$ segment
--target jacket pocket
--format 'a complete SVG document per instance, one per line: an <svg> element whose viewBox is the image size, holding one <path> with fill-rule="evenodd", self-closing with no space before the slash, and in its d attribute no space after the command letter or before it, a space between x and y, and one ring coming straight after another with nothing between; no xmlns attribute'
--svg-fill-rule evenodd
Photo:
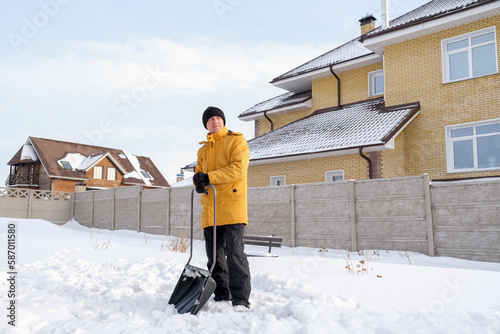
<svg viewBox="0 0 500 334"><path fill-rule="evenodd" d="M225 203L239 200L241 196L241 191L237 184L233 183L227 183L229 184L224 184L219 186L217 190L217 194L218 202L220 199L220 201Z"/></svg>

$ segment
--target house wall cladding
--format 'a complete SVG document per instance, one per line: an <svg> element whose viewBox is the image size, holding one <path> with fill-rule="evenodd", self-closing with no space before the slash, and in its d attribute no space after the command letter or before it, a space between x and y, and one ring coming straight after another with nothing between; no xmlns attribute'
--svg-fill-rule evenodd
<svg viewBox="0 0 500 334"><path fill-rule="evenodd" d="M463 124L484 120L496 119L500 117L500 100L497 95L500 90L500 73L444 84L441 42L449 38L495 26L496 30L498 59L500 59L500 15L495 16L384 47L384 55L385 105L391 106L413 102L420 102L420 113L396 138L395 149L382 152L382 169L381 174L383 178L413 176L428 173L433 180L444 179L499 176L499 169L465 172L457 174L447 172L447 159L445 126ZM311 169L303 162L297 161L297 169L287 170L292 163L284 163L254 166L249 167L249 186L269 186L269 176L287 174L287 184L323 182L325 169L315 169L312 163L319 165L311 159ZM271 117L275 129L308 115L316 110L337 105L337 81L333 75L312 80L312 108L307 110ZM341 105L368 99L368 73L382 68L382 62L356 69L338 73L341 84ZM340 165L339 169L352 174L361 174L361 177L344 175L346 179L367 178L365 165L366 161L353 165L345 161L343 156L328 158L331 164ZM265 118L256 121L257 136L270 131L270 122ZM308 175L311 171L320 173Z"/></svg>
<svg viewBox="0 0 500 334"><path fill-rule="evenodd" d="M286 175L286 184L298 184L320 182L325 181L325 171L344 170L344 179L367 179L369 175L367 163L359 154L337 156L268 164L250 165L248 178L250 187L259 187L270 186L270 176ZM338 83L334 75L312 80L312 88L313 96L311 109L270 117L276 129L309 115L316 110L336 106L338 102L337 87ZM368 81L368 73L382 69L382 62L357 69L344 72L338 74L341 82L341 105L374 98L369 96ZM405 171L404 136L402 132L396 139L395 149L382 152L382 156L378 156L382 162L381 169L374 171L377 176L387 178L408 176ZM266 119L256 120L258 131L255 135L261 135L270 131L270 122ZM372 160L376 158L374 154L367 154ZM380 166L374 164L375 169Z"/></svg>
<svg viewBox="0 0 500 334"><path fill-rule="evenodd" d="M496 26L497 38L497 45L500 45L500 15L492 17L385 47L384 51L385 77L385 98L387 106L419 101L421 106L420 113L404 130L406 158L406 176L417 175L424 173L430 174L432 179L465 178L500 175L498 170L461 173L459 175L446 172L446 146L445 125L454 125L499 118L500 102L497 95L500 88L500 73L482 77L443 84L443 66L441 44L442 40L489 27ZM500 60L500 47L496 48Z"/></svg>
<svg viewBox="0 0 500 334"><path fill-rule="evenodd" d="M367 161L358 154L351 154L349 155L292 161L269 164L255 165L250 165L248 172L248 179L249 187L266 187L270 185L270 176L286 175L286 184L301 184L323 182L325 181L325 171L331 171L344 170L344 179L367 179L369 176L369 171ZM371 152L367 156L372 157Z"/></svg>
<svg viewBox="0 0 500 334"><path fill-rule="evenodd" d="M428 255L449 256L476 260L500 262L500 180L480 180L465 182L430 184L429 176L425 174L420 176L387 179L357 180L329 183L302 184L279 187L261 187L248 189L249 224L245 233L253 235L275 235L284 238L284 245L353 250L393 250L421 252ZM74 219L83 225L90 227L122 229L128 228L144 232L182 236L188 236L191 210L191 187L175 188L141 191L139 186L134 192L120 193L121 189L75 193L74 206ZM195 238L201 239L200 221L201 209L199 202L201 195L194 193L194 204ZM113 207L123 209L122 200L128 207L128 211L122 215L113 213Z"/></svg>

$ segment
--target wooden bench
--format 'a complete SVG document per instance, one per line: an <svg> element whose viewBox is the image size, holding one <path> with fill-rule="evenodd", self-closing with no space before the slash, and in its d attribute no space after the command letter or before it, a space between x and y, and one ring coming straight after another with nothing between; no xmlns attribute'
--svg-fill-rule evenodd
<svg viewBox="0 0 500 334"><path fill-rule="evenodd" d="M281 247L282 245L283 238L279 237L271 236L260 236L244 235L243 238L244 244L249 245L253 245L269 247L268 252L271 256L271 251L272 247ZM249 256L258 256L260 255L256 255L246 254Z"/></svg>

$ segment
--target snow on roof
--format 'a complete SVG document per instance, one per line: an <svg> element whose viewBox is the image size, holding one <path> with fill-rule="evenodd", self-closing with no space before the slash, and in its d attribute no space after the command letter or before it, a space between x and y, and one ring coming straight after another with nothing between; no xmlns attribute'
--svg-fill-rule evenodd
<svg viewBox="0 0 500 334"><path fill-rule="evenodd" d="M98 154L89 156L85 156L80 153L68 153L62 158L57 161L60 166L64 168L62 164L63 161L69 162L73 170L86 170L102 158L104 154Z"/></svg>
<svg viewBox="0 0 500 334"><path fill-rule="evenodd" d="M248 116L254 114L261 112L272 110L272 109L284 107L303 102L312 98L312 91L308 91L300 93L288 92L257 104L243 112L238 117Z"/></svg>
<svg viewBox="0 0 500 334"><path fill-rule="evenodd" d="M390 21L390 23L388 27L384 29L380 27L369 32L366 36L370 37L374 35L378 35L390 31L403 28L403 27L418 23L444 15L452 13L485 3L492 1L490 0L435 0L427 3Z"/></svg>
<svg viewBox="0 0 500 334"><path fill-rule="evenodd" d="M362 36L360 36L301 65L273 79L270 83L275 83L282 80L324 68L374 53L374 52L363 45L362 39L367 38L387 32L403 28L407 26L425 21L448 14L493 1L491 0L433 0L409 12L390 21L389 27L385 29L379 27Z"/></svg>
<svg viewBox="0 0 500 334"><path fill-rule="evenodd" d="M123 152L132 165L134 169L135 170L124 175L125 179L129 178L133 178L141 180L147 185L152 185L152 182L153 178L150 174L146 172L150 177L146 177L143 173L143 170L137 157L125 151L123 151Z"/></svg>
<svg viewBox="0 0 500 334"><path fill-rule="evenodd" d="M79 170L86 170L91 167L100 160L104 157L104 154L94 154L85 158L80 164ZM75 153L78 154L80 153Z"/></svg>
<svg viewBox="0 0 500 334"><path fill-rule="evenodd" d="M100 161L107 158L115 165L124 176L124 183L133 184L142 184L154 187L168 187L169 185L167 181L153 163L150 158L143 156L135 156L130 154L126 154L121 150L111 148L75 143L43 138L29 137L26 143L26 147L22 146L8 164L13 165L23 162L20 156L35 158L40 161L48 176L52 178L62 178L87 180L86 171ZM68 162L71 166L71 170L67 164L63 165L63 161ZM148 175L143 175L142 171L147 172Z"/></svg>
<svg viewBox="0 0 500 334"><path fill-rule="evenodd" d="M21 161L26 160L38 161L39 160L32 146L27 144L24 144L21 151L21 155L20 159Z"/></svg>
<svg viewBox="0 0 500 334"><path fill-rule="evenodd" d="M411 119L419 109L418 102L404 107L384 109L384 99L376 99L345 106L340 109L334 108L317 112L307 117L255 138L248 141L250 149L250 161L254 160L324 152L376 145L384 145L397 130Z"/></svg>
<svg viewBox="0 0 500 334"><path fill-rule="evenodd" d="M193 186L193 182L192 177L189 177L181 181L175 183L170 186L172 187L180 187Z"/></svg>
<svg viewBox="0 0 500 334"><path fill-rule="evenodd" d="M332 65L336 64L374 53L374 52L364 47L362 43L359 40L360 36L354 39L305 63L273 79L271 82L272 83L285 79L322 68L326 68Z"/></svg>

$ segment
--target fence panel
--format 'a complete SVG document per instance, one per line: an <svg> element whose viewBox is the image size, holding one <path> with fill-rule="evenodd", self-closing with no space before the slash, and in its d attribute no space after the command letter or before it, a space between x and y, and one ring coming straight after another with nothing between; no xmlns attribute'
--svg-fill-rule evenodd
<svg viewBox="0 0 500 334"><path fill-rule="evenodd" d="M59 224L63 224L71 219L72 193L66 192L54 192L38 190L18 188L0 188L0 215L13 218L23 218L44 219Z"/></svg>
<svg viewBox="0 0 500 334"><path fill-rule="evenodd" d="M335 248L340 249L354 249L351 240L350 213L349 186L349 181L343 182L323 183L304 185L297 185L295 190L296 246Z"/></svg>
<svg viewBox="0 0 500 334"><path fill-rule="evenodd" d="M473 182L432 184L432 195L433 201L432 208L435 231L435 238L437 255L444 256L460 257L475 260L484 260L500 262L500 181L477 181Z"/></svg>
<svg viewBox="0 0 500 334"><path fill-rule="evenodd" d="M423 176L412 177L355 181L356 221L358 249L384 249L413 251L428 254L427 236L426 225L425 195L423 185Z"/></svg>
<svg viewBox="0 0 500 334"><path fill-rule="evenodd" d="M93 200L94 192L89 191L87 192L80 192L74 193L74 201L73 218L80 224L87 227L92 227L93 221Z"/></svg>
<svg viewBox="0 0 500 334"><path fill-rule="evenodd" d="M170 229L169 234L176 236L185 236L189 237L189 231L191 219L190 212L191 214L191 195L193 187L180 187L176 188L172 188L170 195ZM202 239L201 224L201 205L200 203L201 195L195 192L194 195L193 205L194 223L194 231L195 238Z"/></svg>
<svg viewBox="0 0 500 334"><path fill-rule="evenodd" d="M134 186L132 187L125 187L115 188L114 199L114 229L125 229L139 231L140 227L140 200L142 187L138 186Z"/></svg>
<svg viewBox="0 0 500 334"><path fill-rule="evenodd" d="M72 199L73 193L69 192L55 192L39 190L31 190L32 195L29 209L30 211L29 218L38 219L42 219L59 224L65 223L72 218L71 211Z"/></svg>
<svg viewBox="0 0 500 334"><path fill-rule="evenodd" d="M114 214L115 210L114 205L114 189L94 191L93 214L93 227L104 229L114 229Z"/></svg>
<svg viewBox="0 0 500 334"><path fill-rule="evenodd" d="M249 215L248 220L249 223L246 229L246 234L253 235L261 235L266 236L275 235L284 239L284 244L289 244L291 238L290 234L291 226L291 215L290 186L283 187L253 188L248 189L248 211Z"/></svg>
<svg viewBox="0 0 500 334"><path fill-rule="evenodd" d="M141 224L140 231L155 234L168 234L167 225L169 212L170 198L170 189L156 189L152 190L142 191L141 198L140 218Z"/></svg>
<svg viewBox="0 0 500 334"><path fill-rule="evenodd" d="M0 211L2 214L2 216L14 218L19 218L24 219L28 218L29 211L30 191L29 189L0 188Z"/></svg>

